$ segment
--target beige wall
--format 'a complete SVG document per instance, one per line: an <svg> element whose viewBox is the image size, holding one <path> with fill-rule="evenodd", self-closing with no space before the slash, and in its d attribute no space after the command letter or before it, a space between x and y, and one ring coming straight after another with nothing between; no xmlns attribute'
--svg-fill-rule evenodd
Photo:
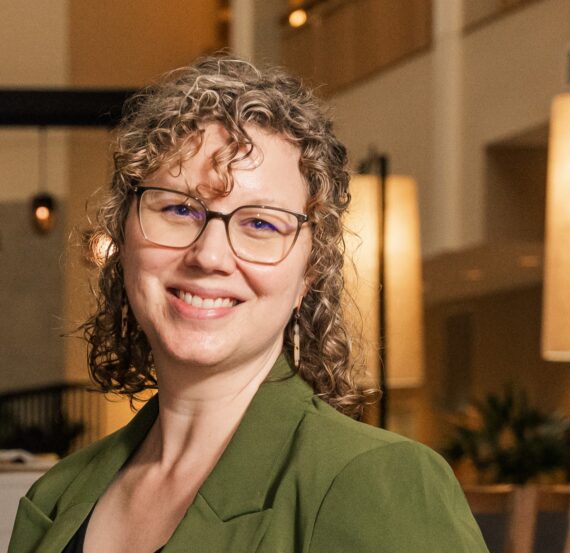
<svg viewBox="0 0 570 553"><path fill-rule="evenodd" d="M485 225L484 234L488 242L507 241L532 241L541 242L544 238L547 154L546 148L524 147L510 147L506 146L487 149L484 199L485 209Z"/></svg>
<svg viewBox="0 0 570 553"><path fill-rule="evenodd" d="M67 82L69 61L67 36L68 0L54 0L49 2L0 0L0 87L5 88L64 86ZM0 179L0 201L18 201L26 199L38 190L38 133L36 128L18 128L0 127L0 165L2 172ZM64 197L67 189L66 172L66 143L65 132L53 128L49 133L47 161L49 190L60 197Z"/></svg>
<svg viewBox="0 0 570 553"><path fill-rule="evenodd" d="M0 221L0 358L0 390L18 389L59 381L63 378L62 300L63 296L61 256L63 250L65 203L67 192L67 139L65 130L50 129L46 141L46 178L40 183L39 166L39 134L37 128L16 128L0 127L0 207L2 214ZM68 73L68 53L66 32L68 9L68 0L53 0L48 2L0 0L0 88L60 86L66 84ZM39 189L52 193L60 203L58 228L49 236L37 236L30 223L28 201Z"/></svg>
<svg viewBox="0 0 570 553"><path fill-rule="evenodd" d="M52 0L45 2L34 0L0 0L0 70L0 86L7 87L38 86L54 86L66 84L68 75L68 54L67 29L69 0Z"/></svg>
<svg viewBox="0 0 570 553"><path fill-rule="evenodd" d="M464 45L464 128L463 155L464 165L463 198L461 215L464 222L462 233L465 243L482 241L484 237L484 215L485 147L496 141L548 123L551 99L563 89L565 51L570 43L570 2L566 0L545 0L530 5L466 35Z"/></svg>
<svg viewBox="0 0 570 553"><path fill-rule="evenodd" d="M458 249L484 241L485 187L485 146L507 137L547 123L551 98L562 89L564 55L570 40L570 3L566 0L544 0L532 3L465 35L459 26L434 16L434 43L431 50L379 74L332 97L340 136L346 142L354 162L365 156L369 145L376 144L379 150L388 153L394 172L412 174L419 181L424 255L433 255L449 249ZM459 120L449 119L448 103L438 102L442 89L456 84L445 80L449 75L438 70L437 48L442 45L449 51L457 49L455 61L461 73L459 105ZM460 129L458 148L451 141L439 148L443 124ZM441 184L441 166L456 164L460 169L457 179Z"/></svg>
<svg viewBox="0 0 570 553"><path fill-rule="evenodd" d="M422 438L434 445L441 445L453 413L447 409L443 392L447 378L445 366L446 350L450 345L446 343L444 329L447 318L454 315L467 313L472 318L473 346L471 362L473 372L467 396L481 399L489 392L501 393L505 384L511 382L516 386L527 391L532 404L548 412L558 412L570 416L570 363L553 363L542 360L540 354L540 330L541 290L539 286L516 291L485 296L480 298L431 306L426 309L426 392L430 408L420 415L422 426Z"/></svg>
<svg viewBox="0 0 570 553"><path fill-rule="evenodd" d="M138 0L134 2L119 2L111 0L103 0L96 2L86 2L82 0L70 0L70 23L68 28L70 49L70 83L81 86L132 87L142 86L166 71L191 62L197 56L220 47L217 36L216 0L170 0L166 2L158 2L151 0Z"/></svg>

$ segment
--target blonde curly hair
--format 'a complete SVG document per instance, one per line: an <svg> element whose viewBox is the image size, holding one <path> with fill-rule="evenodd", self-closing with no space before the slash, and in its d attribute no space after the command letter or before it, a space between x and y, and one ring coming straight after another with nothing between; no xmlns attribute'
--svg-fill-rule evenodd
<svg viewBox="0 0 570 553"><path fill-rule="evenodd" d="M112 238L114 250L107 258L99 273L96 312L81 326L88 344L88 361L92 378L102 391L123 394L135 400L143 390L157 386L151 347L129 308L126 322L123 307L126 301L122 270L118 253L124 242L124 227L132 196L132 188L165 164L191 157L200 149L203 124L214 122L221 124L229 135L228 144L214 154L213 165L228 195L232 187L232 165L238 160L249 155L254 146L244 126L251 125L278 134L298 147L300 152L300 170L307 184L309 200L306 209L312 229L312 247L306 275L310 288L302 303L299 321L302 344L301 362L298 372L320 397L341 412L357 418L361 413L367 394L356 386L354 365L351 361L351 340L340 299L343 294L344 245L342 216L349 204L347 161L346 150L333 133L331 120L311 91L297 79L276 68L261 71L246 61L224 55L202 58L192 65L167 74L157 83L141 91L129 100L114 143L114 170L110 193L99 210L96 232L105 232ZM284 352L291 362L293 349L293 319L284 333Z"/></svg>

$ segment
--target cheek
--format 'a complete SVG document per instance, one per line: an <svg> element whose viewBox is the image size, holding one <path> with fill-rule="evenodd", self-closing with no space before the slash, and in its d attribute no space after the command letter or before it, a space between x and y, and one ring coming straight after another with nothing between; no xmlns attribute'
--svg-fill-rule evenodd
<svg viewBox="0 0 570 553"><path fill-rule="evenodd" d="M293 309L299 300L299 296L305 294L305 269L310 249L306 253L300 249L293 256L293 253L277 266L256 266L244 267L242 271L257 296L261 298L268 298L282 303L287 310Z"/></svg>
<svg viewBox="0 0 570 553"><path fill-rule="evenodd" d="M138 296L147 296L155 285L154 281L159 282L159 276L169 262L166 252L154 247L147 242L141 234L136 213L131 209L125 227L125 240L120 256L121 263L123 268L125 287L132 303L137 303Z"/></svg>

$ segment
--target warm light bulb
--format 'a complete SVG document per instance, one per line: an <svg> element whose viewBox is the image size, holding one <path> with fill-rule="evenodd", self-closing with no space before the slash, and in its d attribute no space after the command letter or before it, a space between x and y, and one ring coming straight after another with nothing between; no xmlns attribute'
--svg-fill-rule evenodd
<svg viewBox="0 0 570 553"><path fill-rule="evenodd" d="M33 196L31 203L31 209L30 213L32 218L32 223L37 232L41 234L47 234L53 230L55 223L55 218L57 207L57 203L54 197L47 193L41 193Z"/></svg>
<svg viewBox="0 0 570 553"><path fill-rule="evenodd" d="M36 208L35 213L36 218L40 221L46 221L49 219L50 215L50 211L47 207L43 206L40 206Z"/></svg>
<svg viewBox="0 0 570 553"><path fill-rule="evenodd" d="M296 9L289 14L288 20L291 27L297 28L303 26L307 22L308 16L306 10L302 9Z"/></svg>

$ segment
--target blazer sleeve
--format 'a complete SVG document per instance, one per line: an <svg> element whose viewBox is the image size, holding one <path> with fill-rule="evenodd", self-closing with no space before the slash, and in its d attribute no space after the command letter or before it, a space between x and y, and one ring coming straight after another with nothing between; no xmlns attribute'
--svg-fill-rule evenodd
<svg viewBox="0 0 570 553"><path fill-rule="evenodd" d="M449 466L439 455L421 444L406 441L382 446L357 456L336 476L322 502L317 516L309 549L310 553L345 553L352 550L364 553L489 553L483 538L466 502L465 497Z"/></svg>

